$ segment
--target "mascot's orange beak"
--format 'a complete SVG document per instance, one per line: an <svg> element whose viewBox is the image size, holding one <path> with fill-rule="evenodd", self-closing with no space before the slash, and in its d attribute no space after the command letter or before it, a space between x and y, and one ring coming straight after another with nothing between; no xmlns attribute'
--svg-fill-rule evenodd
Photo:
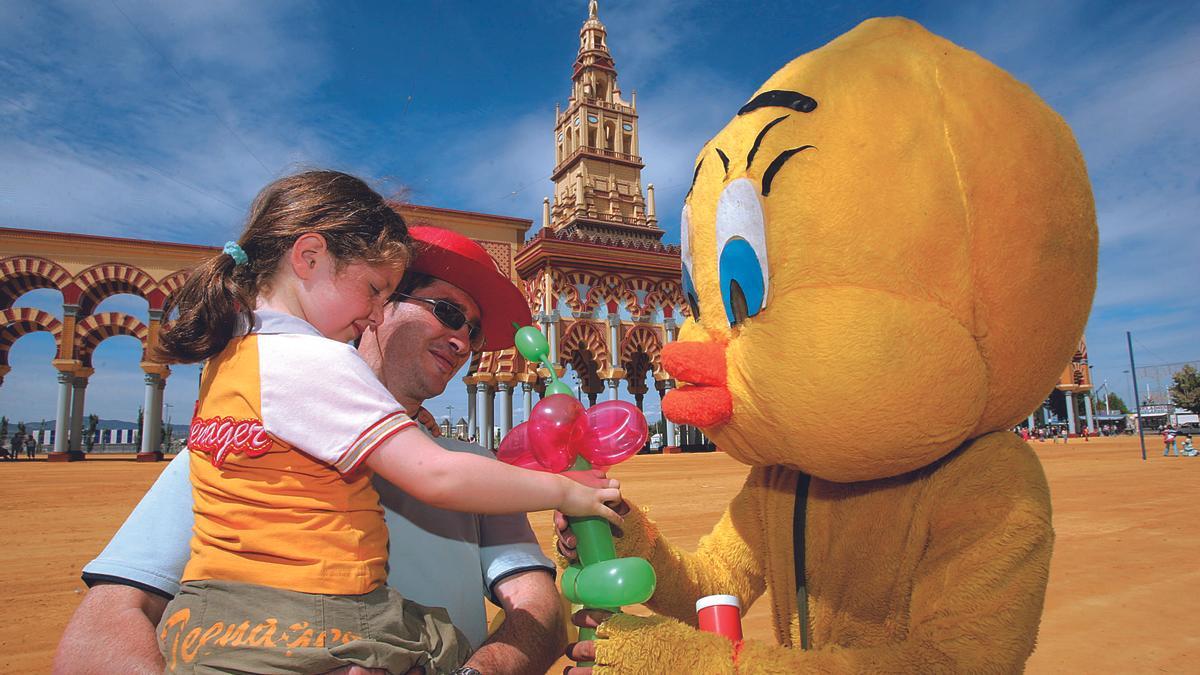
<svg viewBox="0 0 1200 675"><path fill-rule="evenodd" d="M672 421L704 428L714 427L730 420L733 413L732 397L727 387L725 344L712 342L674 342L665 346L662 355L663 366L677 381L681 387L668 393L662 404L663 411Z"/></svg>

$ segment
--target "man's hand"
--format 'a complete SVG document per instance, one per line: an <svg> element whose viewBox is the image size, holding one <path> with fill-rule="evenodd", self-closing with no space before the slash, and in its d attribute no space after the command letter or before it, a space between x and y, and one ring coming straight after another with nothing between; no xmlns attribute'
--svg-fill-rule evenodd
<svg viewBox="0 0 1200 675"><path fill-rule="evenodd" d="M559 511L555 511L553 518L557 534L557 551L569 562L574 562L578 557L576 546L576 538L569 528L567 517ZM618 516L623 517L629 513L630 507L628 503L622 499L619 503L609 505ZM612 529L614 537L619 537L623 535L621 528L613 525Z"/></svg>
<svg viewBox="0 0 1200 675"><path fill-rule="evenodd" d="M605 620L612 616L612 612L596 609L581 609L572 616L572 622L578 627L595 629ZM577 663L582 662L592 662L595 658L595 641L587 640L569 644L564 652L566 656ZM591 675L592 667L571 666L564 670L564 675Z"/></svg>

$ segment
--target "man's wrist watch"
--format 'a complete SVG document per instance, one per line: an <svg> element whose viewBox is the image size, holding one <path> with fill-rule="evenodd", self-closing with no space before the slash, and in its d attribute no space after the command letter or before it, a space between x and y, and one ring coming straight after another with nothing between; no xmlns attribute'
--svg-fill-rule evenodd
<svg viewBox="0 0 1200 675"><path fill-rule="evenodd" d="M451 675L483 675L478 669L468 666L464 665L453 671L452 671Z"/></svg>

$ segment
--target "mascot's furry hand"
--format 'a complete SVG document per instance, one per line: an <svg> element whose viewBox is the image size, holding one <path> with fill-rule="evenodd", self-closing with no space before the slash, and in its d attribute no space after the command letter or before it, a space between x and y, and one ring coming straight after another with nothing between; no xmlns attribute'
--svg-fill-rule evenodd
<svg viewBox="0 0 1200 675"><path fill-rule="evenodd" d="M641 675L647 673L686 673L700 675L734 674L734 644L722 636L702 632L677 620L661 616L641 617L618 613L602 623L597 630L595 645L596 655L594 673L609 675ZM680 644L687 644L689 649L678 649Z"/></svg>

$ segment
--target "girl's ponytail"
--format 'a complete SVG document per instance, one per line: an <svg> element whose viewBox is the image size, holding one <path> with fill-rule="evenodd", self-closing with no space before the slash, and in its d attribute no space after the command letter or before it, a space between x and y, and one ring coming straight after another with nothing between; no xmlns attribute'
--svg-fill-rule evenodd
<svg viewBox="0 0 1200 675"><path fill-rule="evenodd" d="M160 332L155 358L166 363L189 363L203 361L219 353L234 336L240 315L248 323L252 321L251 311L254 305L253 279L244 280L238 279L246 266L239 266L230 255L222 253L197 267L182 288L172 295L164 311L164 330ZM167 315L178 307L179 314L175 321L166 322Z"/></svg>

